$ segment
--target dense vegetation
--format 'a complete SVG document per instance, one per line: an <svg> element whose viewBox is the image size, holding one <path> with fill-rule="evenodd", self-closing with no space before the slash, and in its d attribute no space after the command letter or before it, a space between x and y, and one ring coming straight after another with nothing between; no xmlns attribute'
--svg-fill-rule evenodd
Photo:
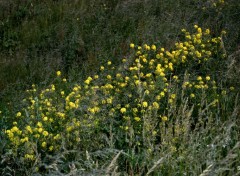
<svg viewBox="0 0 240 176"><path fill-rule="evenodd" d="M76 0L70 2L66 0L39 1L35 0L11 0L0 2L0 132L0 154L0 175L202 175L240 175L240 109L239 105L240 59L239 43L240 39L240 2L233 0L226 1L222 0L105 0Z"/></svg>

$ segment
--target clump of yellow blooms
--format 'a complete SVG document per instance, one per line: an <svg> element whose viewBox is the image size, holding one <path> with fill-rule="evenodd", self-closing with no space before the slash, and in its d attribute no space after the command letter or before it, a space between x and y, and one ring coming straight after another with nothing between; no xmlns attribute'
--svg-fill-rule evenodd
<svg viewBox="0 0 240 176"><path fill-rule="evenodd" d="M39 90L34 86L28 91L29 95L25 100L25 107L16 113L17 123L13 123L12 127L5 131L12 145L16 148L25 147L24 156L25 160L34 160L36 156L33 149L36 145L40 153L52 153L60 150L63 140L68 141L68 147L73 148L86 140L83 136L87 133L93 137L96 137L94 131L104 126L109 126L109 121L113 120L115 128L120 131L119 134L125 135L132 140L131 145L144 145L144 139L137 140L132 136L142 134L153 141L159 130L157 124L166 123L170 120L177 118L170 113L172 109L178 105L182 95L175 87L182 87L184 91L184 96L189 99L190 103L199 103L203 91L212 91L217 95L216 85L211 75L207 73L186 74L186 69L197 66L203 67L210 61L216 59L215 55L221 51L221 37L216 37L212 38L210 29L203 29L197 25L194 25L195 32L191 33L184 29L182 29L184 40L175 43L175 47L170 50L164 47L159 48L155 45L144 44L143 46L137 46L131 42L130 48L135 51L133 58L124 58L122 61L123 67L116 69L110 61L100 67L100 75L87 76L82 82L69 88L66 79L62 75L60 71L56 72L56 81L46 89ZM215 96L207 99L217 105L219 97ZM225 90L219 96L228 94Z"/></svg>

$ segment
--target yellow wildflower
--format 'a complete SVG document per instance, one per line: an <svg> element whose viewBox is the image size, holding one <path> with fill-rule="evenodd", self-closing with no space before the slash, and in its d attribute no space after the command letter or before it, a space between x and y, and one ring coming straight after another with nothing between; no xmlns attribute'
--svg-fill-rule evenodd
<svg viewBox="0 0 240 176"><path fill-rule="evenodd" d="M44 148L46 147L46 142L44 142L40 145Z"/></svg>
<svg viewBox="0 0 240 176"><path fill-rule="evenodd" d="M210 76L206 76L206 80L209 81L211 79Z"/></svg>
<svg viewBox="0 0 240 176"><path fill-rule="evenodd" d="M18 112L16 115L16 117L20 117L21 116L21 112Z"/></svg>
<svg viewBox="0 0 240 176"><path fill-rule="evenodd" d="M47 131L43 131L42 135L43 133L43 136L47 137L45 136L48 136L49 133Z"/></svg>
<svg viewBox="0 0 240 176"><path fill-rule="evenodd" d="M75 103L71 102L69 102L70 109L71 108L76 108L76 107Z"/></svg>
<svg viewBox="0 0 240 176"><path fill-rule="evenodd" d="M134 117L134 120L138 122L138 121L142 120L138 117Z"/></svg>
<svg viewBox="0 0 240 176"><path fill-rule="evenodd" d="M192 92L190 95L191 98L194 98L195 96Z"/></svg>
<svg viewBox="0 0 240 176"><path fill-rule="evenodd" d="M161 118L163 122L164 120L164 122L168 120L168 117L167 116L162 116Z"/></svg>
<svg viewBox="0 0 240 176"><path fill-rule="evenodd" d="M58 77L59 76L61 75L61 71L57 71L56 73Z"/></svg>
<svg viewBox="0 0 240 176"><path fill-rule="evenodd" d="M126 108L121 108L120 111L122 113L126 113Z"/></svg>
<svg viewBox="0 0 240 176"><path fill-rule="evenodd" d="M156 46L154 44L153 46L152 44L151 49L155 51L156 50Z"/></svg>
<svg viewBox="0 0 240 176"><path fill-rule="evenodd" d="M135 46L132 42L130 45L130 48L134 48Z"/></svg>
<svg viewBox="0 0 240 176"><path fill-rule="evenodd" d="M144 101L143 103L142 101L142 106L146 108L147 106L148 108L148 102Z"/></svg>
<svg viewBox="0 0 240 176"><path fill-rule="evenodd" d="M51 151L55 148L52 146L51 146L49 147L49 151Z"/></svg>
<svg viewBox="0 0 240 176"><path fill-rule="evenodd" d="M202 79L201 75L200 77L199 75L197 78L198 81L201 81Z"/></svg>
<svg viewBox="0 0 240 176"><path fill-rule="evenodd" d="M43 121L47 121L48 119L48 117L46 115L44 118L43 116Z"/></svg>
<svg viewBox="0 0 240 176"><path fill-rule="evenodd" d="M157 102L153 102L153 106L156 110L157 109L159 108L159 104Z"/></svg>

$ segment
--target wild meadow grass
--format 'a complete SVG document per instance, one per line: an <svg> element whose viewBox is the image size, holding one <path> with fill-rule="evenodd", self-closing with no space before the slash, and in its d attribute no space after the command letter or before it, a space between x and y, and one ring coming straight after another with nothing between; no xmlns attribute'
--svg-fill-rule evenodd
<svg viewBox="0 0 240 176"><path fill-rule="evenodd" d="M2 62L0 73L2 91L0 109L0 154L0 175L200 175L240 175L240 136L239 78L240 54L236 47L239 34L234 27L239 26L239 22L235 21L240 5L237 1L210 0L202 1L115 1L75 1L71 3L64 1L48 1L43 3L33 0L26 3L18 1L15 5L12 0L1 4L2 12L0 33ZM13 11L6 11L6 6ZM14 56L17 59L8 59Z"/></svg>
<svg viewBox="0 0 240 176"><path fill-rule="evenodd" d="M63 77L61 71L56 71L56 77L52 80L52 84L45 89L38 89L37 85L32 85L32 89L27 90L27 95L22 101L22 107L15 111L15 117L3 115L2 119L8 126L2 133L6 142L4 147L6 152L1 161L6 166L2 170L4 174L14 172L30 175L35 174L85 174L89 173L96 174L112 174L147 175L152 174L157 175L185 174L189 175L224 174L237 173L239 159L238 118L239 113L238 100L238 95L234 86L228 87L215 80L215 70L211 70L216 62L227 59L222 44L222 37L212 37L210 29L203 29L195 24L195 31L191 33L182 28L183 40L175 43L174 47L170 50L164 48L146 44L138 46L133 43L129 44L132 51L130 58L123 58L121 67L115 67L110 60L99 68L100 73L88 76L84 81L73 84L69 83L67 79ZM222 31L222 35L227 32Z"/></svg>

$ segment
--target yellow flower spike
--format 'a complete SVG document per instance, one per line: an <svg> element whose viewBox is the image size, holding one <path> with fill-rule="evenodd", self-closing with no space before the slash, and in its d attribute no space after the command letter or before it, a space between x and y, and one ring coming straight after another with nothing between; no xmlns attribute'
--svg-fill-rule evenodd
<svg viewBox="0 0 240 176"><path fill-rule="evenodd" d="M160 76L163 77L165 76L165 73L164 72L160 72Z"/></svg>
<svg viewBox="0 0 240 176"><path fill-rule="evenodd" d="M170 98L168 101L168 103L171 103L169 104L173 103L173 99Z"/></svg>
<svg viewBox="0 0 240 176"><path fill-rule="evenodd" d="M110 80L112 79L111 75L107 75L107 79Z"/></svg>
<svg viewBox="0 0 240 176"><path fill-rule="evenodd" d="M126 61L125 57L123 60L122 58L122 62L125 63Z"/></svg>
<svg viewBox="0 0 240 176"><path fill-rule="evenodd" d="M202 81L202 77L200 76L198 76L197 79L198 81Z"/></svg>
<svg viewBox="0 0 240 176"><path fill-rule="evenodd" d="M148 107L148 102L144 101L143 103L142 101L142 105L144 108Z"/></svg>
<svg viewBox="0 0 240 176"><path fill-rule="evenodd" d="M145 93L147 95L151 94L150 93L149 90L145 90L144 94Z"/></svg>
<svg viewBox="0 0 240 176"><path fill-rule="evenodd" d="M141 60L145 63L147 63L148 62L146 58L145 57Z"/></svg>
<svg viewBox="0 0 240 176"><path fill-rule="evenodd" d="M53 151L54 147L52 146L50 146L49 149L49 151Z"/></svg>
<svg viewBox="0 0 240 176"><path fill-rule="evenodd" d="M73 91L77 92L78 91L78 87L74 87L73 90Z"/></svg>
<svg viewBox="0 0 240 176"><path fill-rule="evenodd" d="M69 102L69 107L72 108L76 108L76 107L75 103L71 102Z"/></svg>
<svg viewBox="0 0 240 176"><path fill-rule="evenodd" d="M130 45L130 48L134 48L135 46L132 42Z"/></svg>
<svg viewBox="0 0 240 176"><path fill-rule="evenodd" d="M160 94L159 96L158 94L156 97L156 100L160 100L161 98Z"/></svg>
<svg viewBox="0 0 240 176"><path fill-rule="evenodd" d="M195 98L195 94L191 93L190 96L191 98Z"/></svg>
<svg viewBox="0 0 240 176"><path fill-rule="evenodd" d="M198 33L202 33L202 29L200 27L198 28L197 29Z"/></svg>
<svg viewBox="0 0 240 176"><path fill-rule="evenodd" d="M42 127L42 123L41 122L37 122L37 125L38 127Z"/></svg>
<svg viewBox="0 0 240 176"><path fill-rule="evenodd" d="M116 76L117 78L121 78L123 76L119 73L117 73Z"/></svg>
<svg viewBox="0 0 240 176"><path fill-rule="evenodd" d="M206 80L209 81L211 79L210 76L206 76Z"/></svg>
<svg viewBox="0 0 240 176"><path fill-rule="evenodd" d="M137 113L138 111L138 109L136 108L134 108L132 109L134 113Z"/></svg>
<svg viewBox="0 0 240 176"><path fill-rule="evenodd" d="M56 74L58 77L61 76L61 71L57 71Z"/></svg>
<svg viewBox="0 0 240 176"><path fill-rule="evenodd" d="M46 102L46 104L49 108L51 105L51 103L50 102Z"/></svg>
<svg viewBox="0 0 240 176"><path fill-rule="evenodd" d="M41 146L44 148L46 147L47 143L46 142L42 142Z"/></svg>
<svg viewBox="0 0 240 176"><path fill-rule="evenodd" d="M153 102L153 106L155 109L159 109L159 104L157 102Z"/></svg>
<svg viewBox="0 0 240 176"><path fill-rule="evenodd" d="M47 137L45 136L48 136L49 133L47 131L43 131L42 135L43 133L43 136Z"/></svg>
<svg viewBox="0 0 240 176"><path fill-rule="evenodd" d="M136 56L141 55L143 53L141 51L137 51L136 54Z"/></svg>
<svg viewBox="0 0 240 176"><path fill-rule="evenodd" d="M172 72L173 70L173 64L171 62L167 65L170 67L168 67Z"/></svg>
<svg viewBox="0 0 240 176"><path fill-rule="evenodd" d="M134 120L138 122L141 120L139 117L134 117Z"/></svg>
<svg viewBox="0 0 240 176"><path fill-rule="evenodd" d="M122 113L126 113L126 108L121 108L120 111Z"/></svg>
<svg viewBox="0 0 240 176"><path fill-rule="evenodd" d="M29 126L26 126L25 128L28 132L32 134L33 132L31 126L27 125Z"/></svg>
<svg viewBox="0 0 240 176"><path fill-rule="evenodd" d="M104 66L101 66L100 69L102 71L105 69Z"/></svg>
<svg viewBox="0 0 240 176"><path fill-rule="evenodd" d="M187 38L185 39L191 40L193 38L189 35L184 36Z"/></svg>
<svg viewBox="0 0 240 176"><path fill-rule="evenodd" d="M88 85L89 83L90 85L90 79L89 81L88 79L83 82Z"/></svg>
<svg viewBox="0 0 240 176"><path fill-rule="evenodd" d="M66 129L67 132L71 132L73 130L72 126L68 126Z"/></svg>
<svg viewBox="0 0 240 176"><path fill-rule="evenodd" d="M196 37L198 39L201 39L202 35L201 34L197 34ZM197 40L197 42L197 43L201 43L202 42L198 42L200 40Z"/></svg>
<svg viewBox="0 0 240 176"><path fill-rule="evenodd" d="M205 34L209 35L210 34L210 30L208 29L206 29L205 32Z"/></svg>
<svg viewBox="0 0 240 176"><path fill-rule="evenodd" d="M163 122L166 122L168 119L168 117L166 116L162 116L161 118Z"/></svg>
<svg viewBox="0 0 240 176"><path fill-rule="evenodd" d="M198 58L200 58L202 56L200 52L198 51L195 52L195 53Z"/></svg>
<svg viewBox="0 0 240 176"><path fill-rule="evenodd" d="M148 50L148 46L150 48L147 44L145 44L143 45L144 49Z"/></svg>
<svg viewBox="0 0 240 176"><path fill-rule="evenodd" d="M156 51L156 45L152 45L151 48L152 50Z"/></svg>
<svg viewBox="0 0 240 176"><path fill-rule="evenodd" d="M125 81L129 81L130 78L127 76L125 77Z"/></svg>
<svg viewBox="0 0 240 176"><path fill-rule="evenodd" d="M209 57L210 56L212 55L211 51L206 51L206 53Z"/></svg>
<svg viewBox="0 0 240 176"><path fill-rule="evenodd" d="M93 80L92 77L89 76L87 79L87 80L92 81Z"/></svg>
<svg viewBox="0 0 240 176"><path fill-rule="evenodd" d="M15 126L10 130L13 132L18 132L19 130L20 129L16 126Z"/></svg>
<svg viewBox="0 0 240 176"><path fill-rule="evenodd" d="M199 89L201 87L198 85L193 86L197 89Z"/></svg>
<svg viewBox="0 0 240 176"><path fill-rule="evenodd" d="M18 112L16 115L16 117L21 117L22 114L20 113L22 112Z"/></svg>
<svg viewBox="0 0 240 176"><path fill-rule="evenodd" d="M194 25L194 28L197 29L198 27L198 25Z"/></svg>
<svg viewBox="0 0 240 176"><path fill-rule="evenodd" d="M108 104L112 104L112 99L110 98L108 98L107 101Z"/></svg>
<svg viewBox="0 0 240 176"><path fill-rule="evenodd" d="M48 117L46 115L44 118L43 116L43 121L46 121L44 122L48 121Z"/></svg>
<svg viewBox="0 0 240 176"><path fill-rule="evenodd" d="M171 94L171 98L174 99L176 98L176 94Z"/></svg>
<svg viewBox="0 0 240 176"><path fill-rule="evenodd" d="M25 154L24 157L25 159L30 160L34 160L34 155L30 154Z"/></svg>
<svg viewBox="0 0 240 176"><path fill-rule="evenodd" d="M161 57L160 54L157 54L156 57L158 59L162 58Z"/></svg>
<svg viewBox="0 0 240 176"><path fill-rule="evenodd" d="M173 79L178 80L178 76L174 75L173 78Z"/></svg>
<svg viewBox="0 0 240 176"><path fill-rule="evenodd" d="M39 127L38 130L39 133L42 133L43 129L44 128Z"/></svg>
<svg viewBox="0 0 240 176"><path fill-rule="evenodd" d="M30 141L29 140L29 138L27 137L23 138L19 141L23 143Z"/></svg>
<svg viewBox="0 0 240 176"><path fill-rule="evenodd" d="M112 64L111 61L108 61L107 64L110 65Z"/></svg>
<svg viewBox="0 0 240 176"><path fill-rule="evenodd" d="M58 134L54 136L53 139L56 140L60 139L60 134Z"/></svg>

